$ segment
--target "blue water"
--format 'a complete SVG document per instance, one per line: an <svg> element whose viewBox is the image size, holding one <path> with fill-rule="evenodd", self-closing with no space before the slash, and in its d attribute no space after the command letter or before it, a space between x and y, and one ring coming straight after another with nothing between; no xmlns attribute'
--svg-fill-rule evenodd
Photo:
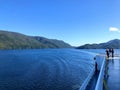
<svg viewBox="0 0 120 90"><path fill-rule="evenodd" d="M69 49L43 49L39 50L0 50L0 90L79 90L80 87L85 80L87 78L91 71L94 67L94 62L93 58L94 56L92 53L91 55L88 53L82 52L82 50Z"/></svg>
<svg viewBox="0 0 120 90"><path fill-rule="evenodd" d="M98 54L101 54L106 55L106 49L84 49L84 51L91 52ZM114 49L114 54L116 55L120 55L120 49Z"/></svg>

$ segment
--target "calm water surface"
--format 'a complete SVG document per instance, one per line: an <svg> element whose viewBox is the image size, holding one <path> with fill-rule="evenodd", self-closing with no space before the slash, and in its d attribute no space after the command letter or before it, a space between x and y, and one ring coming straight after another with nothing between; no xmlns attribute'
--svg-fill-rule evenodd
<svg viewBox="0 0 120 90"><path fill-rule="evenodd" d="M66 49L43 49L41 50L1 50L0 53L0 90L78 90L91 71L94 67L94 61L93 59L94 55L89 55L89 53L82 52L82 50Z"/></svg>

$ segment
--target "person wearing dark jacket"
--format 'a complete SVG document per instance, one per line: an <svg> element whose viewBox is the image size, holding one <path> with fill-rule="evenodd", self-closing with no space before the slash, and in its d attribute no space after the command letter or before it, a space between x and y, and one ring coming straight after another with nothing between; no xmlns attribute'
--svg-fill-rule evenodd
<svg viewBox="0 0 120 90"><path fill-rule="evenodd" d="M94 57L95 63L95 71L98 71L98 65L96 59L96 57Z"/></svg>
<svg viewBox="0 0 120 90"><path fill-rule="evenodd" d="M114 57L114 49L113 48L111 49L112 57Z"/></svg>
<svg viewBox="0 0 120 90"><path fill-rule="evenodd" d="M110 50L106 49L106 55L108 59L109 57L109 51Z"/></svg>

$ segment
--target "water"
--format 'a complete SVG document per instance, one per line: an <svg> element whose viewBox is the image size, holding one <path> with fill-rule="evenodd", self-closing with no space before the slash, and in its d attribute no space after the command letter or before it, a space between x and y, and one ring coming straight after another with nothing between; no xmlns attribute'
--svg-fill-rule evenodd
<svg viewBox="0 0 120 90"><path fill-rule="evenodd" d="M86 53L85 52L81 50L69 49L43 49L39 50L1 50L0 53L0 90L79 90L80 87L90 73L91 71L94 67L94 59L93 61L94 54Z"/></svg>
<svg viewBox="0 0 120 90"><path fill-rule="evenodd" d="M106 49L84 49L84 51L91 52L98 54L106 55ZM114 54L116 55L120 55L120 49L114 49Z"/></svg>

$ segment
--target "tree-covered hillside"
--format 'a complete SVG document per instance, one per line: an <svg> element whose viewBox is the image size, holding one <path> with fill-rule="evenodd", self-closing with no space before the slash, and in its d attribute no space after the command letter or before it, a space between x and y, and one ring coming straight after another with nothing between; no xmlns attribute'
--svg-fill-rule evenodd
<svg viewBox="0 0 120 90"><path fill-rule="evenodd" d="M0 30L0 49L31 49L46 48L66 48L71 47L69 44L65 43L62 41L57 40L55 41L50 41L52 40L45 38L44 40L44 38L41 40L36 37L29 36L22 34L14 32L4 31Z"/></svg>
<svg viewBox="0 0 120 90"><path fill-rule="evenodd" d="M120 49L120 40L119 39L116 39L109 41L105 43L95 44L87 44L77 47L79 49L102 49L111 48Z"/></svg>
<svg viewBox="0 0 120 90"><path fill-rule="evenodd" d="M63 48L63 47L67 48L71 48L71 46L63 41L54 39L50 39L38 36L34 37L32 38L34 38L43 44L47 45L47 47L52 48Z"/></svg>

